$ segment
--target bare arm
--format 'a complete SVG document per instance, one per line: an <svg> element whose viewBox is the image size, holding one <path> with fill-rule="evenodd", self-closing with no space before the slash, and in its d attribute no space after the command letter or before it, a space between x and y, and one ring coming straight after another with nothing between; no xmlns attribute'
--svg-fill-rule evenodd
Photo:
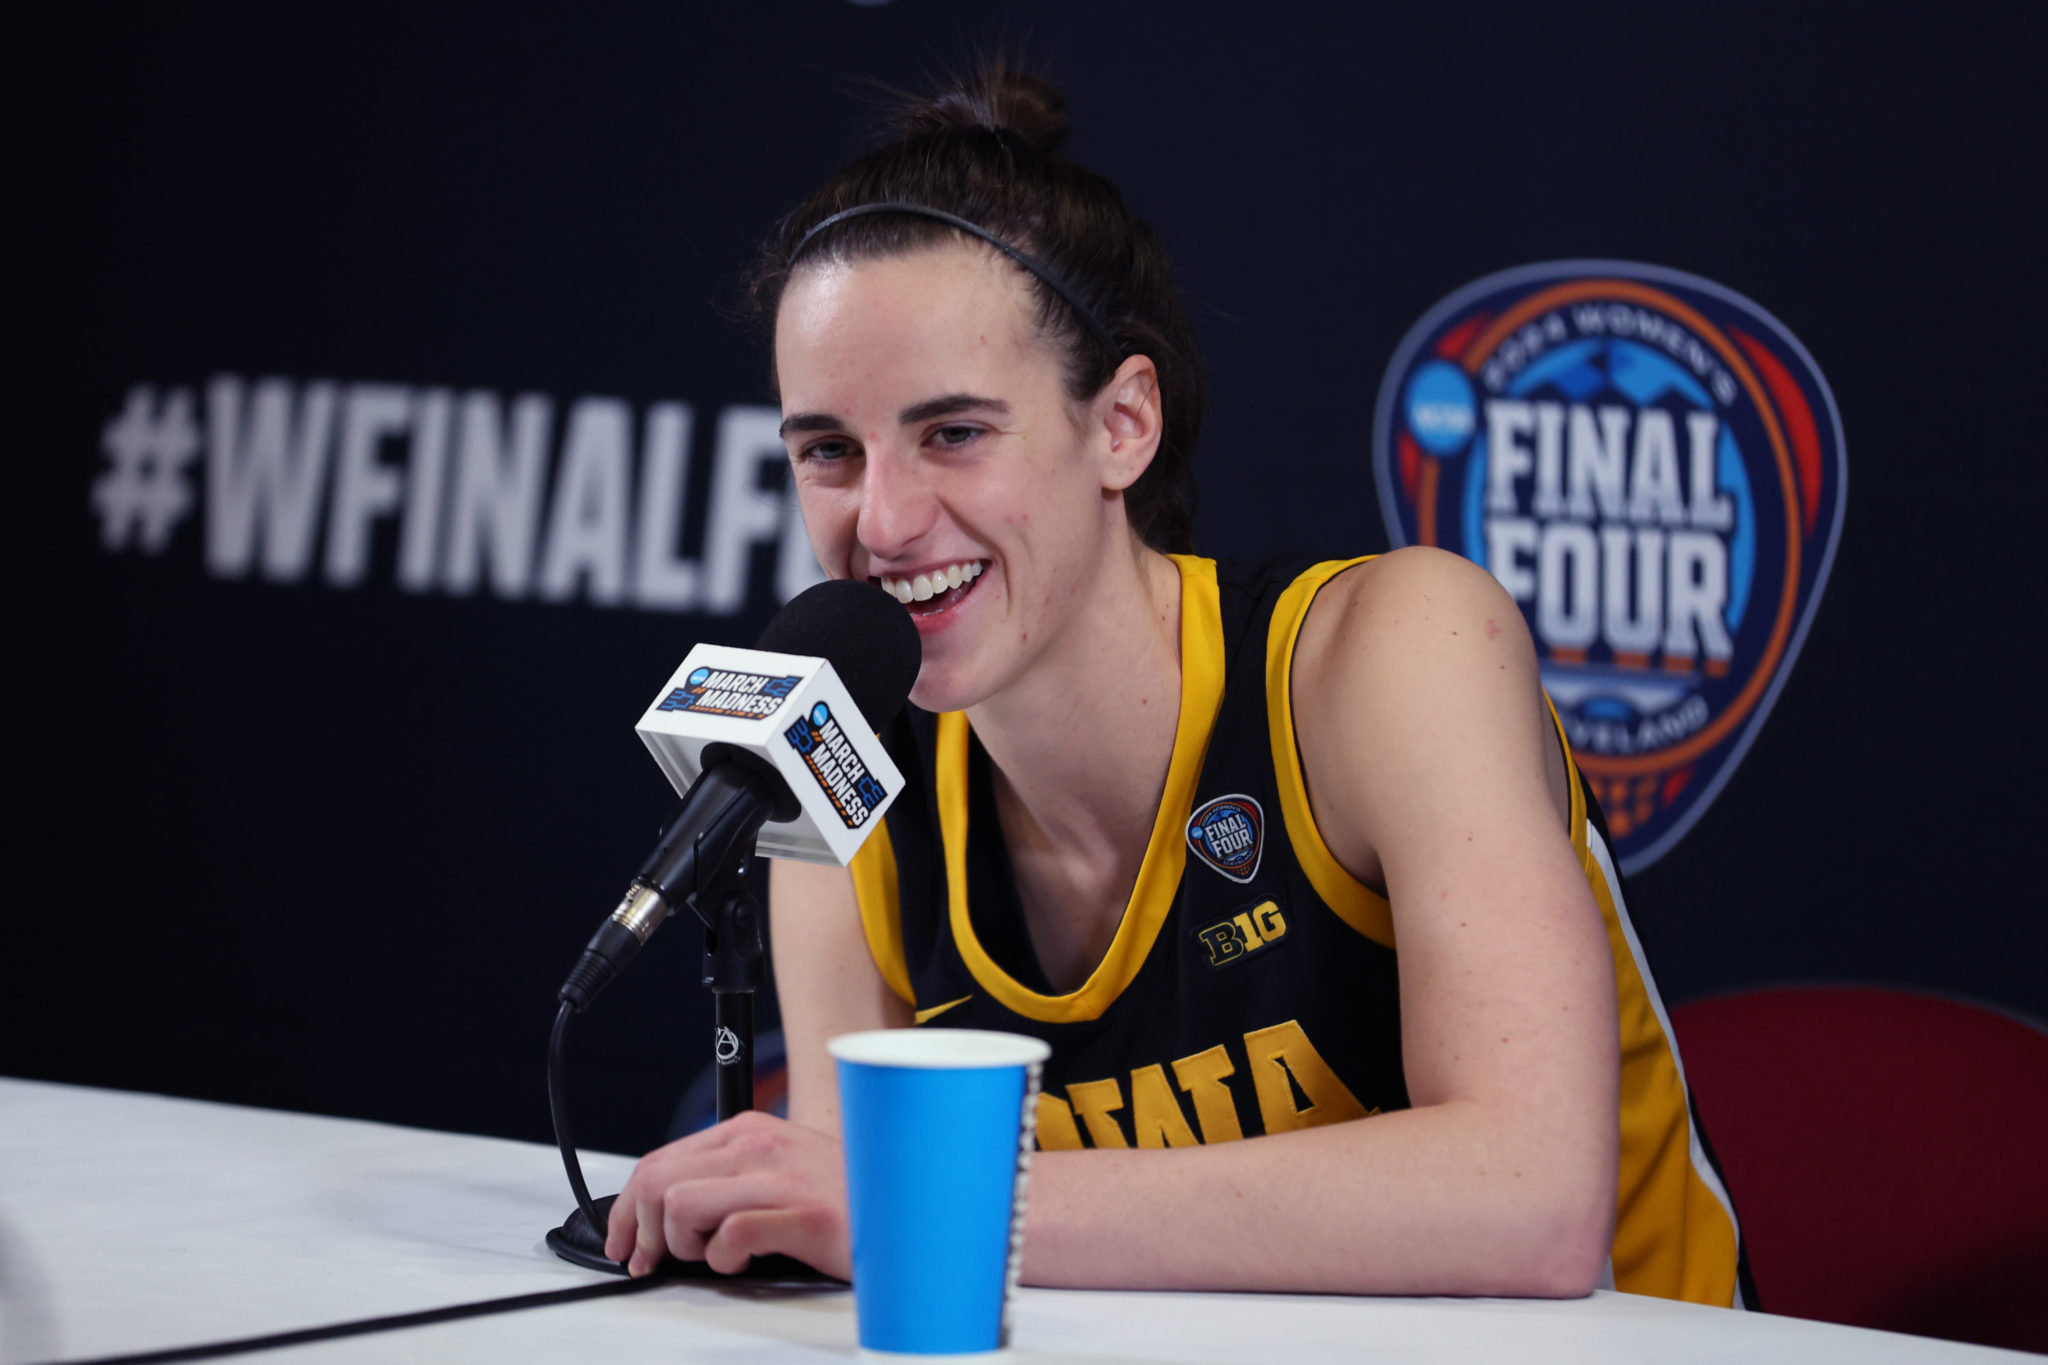
<svg viewBox="0 0 2048 1365"><path fill-rule="evenodd" d="M1304 627L1293 684L1298 731L1321 737L1304 755L1314 815L1337 859L1368 884L1385 876L1399 945L1404 1065L1413 1109L1308 1131L1170 1152L1044 1152L1034 1165L1024 1275L1032 1283L1396 1293L1584 1294L1597 1282L1611 1239L1618 1145L1618 1050L1612 965L1599 913L1569 845L1553 790L1555 740L1540 698L1533 651L1517 609L1482 570L1434 551L1404 552L1347 573L1326 588Z"/></svg>
<svg viewBox="0 0 2048 1365"><path fill-rule="evenodd" d="M842 869L778 860L770 864L770 908L775 980L787 1049L792 1121L837 1137L840 1128L835 1074L825 1040L840 1033L912 1025L912 1008L891 991L876 968L865 942L851 876Z"/></svg>

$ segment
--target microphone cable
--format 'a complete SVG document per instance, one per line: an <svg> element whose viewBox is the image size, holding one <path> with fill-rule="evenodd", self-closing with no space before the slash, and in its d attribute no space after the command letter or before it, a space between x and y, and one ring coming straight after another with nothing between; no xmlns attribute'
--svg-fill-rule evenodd
<svg viewBox="0 0 2048 1365"><path fill-rule="evenodd" d="M563 999L551 1030L547 1067L547 1087L553 1128L566 1173L579 1209L592 1230L602 1240L606 1233L607 1223L599 1218L585 1180L571 1133L564 1058L567 1027L576 1010L573 1002Z"/></svg>
<svg viewBox="0 0 2048 1365"><path fill-rule="evenodd" d="M542 1291L410 1312L333 1323L254 1336L93 1357L62 1357L40 1365L165 1365L267 1351L326 1341L428 1326L446 1322L642 1292L675 1280L667 1271L661 1270L638 1279L609 1279L552 1291Z"/></svg>

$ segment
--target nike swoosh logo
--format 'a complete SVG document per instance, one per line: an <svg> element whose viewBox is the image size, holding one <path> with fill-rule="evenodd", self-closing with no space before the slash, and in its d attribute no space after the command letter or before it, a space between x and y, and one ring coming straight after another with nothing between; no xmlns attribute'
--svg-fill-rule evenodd
<svg viewBox="0 0 2048 1365"><path fill-rule="evenodd" d="M955 1007L968 1002L973 998L971 994L958 999L914 1012L914 1023L921 1025Z"/></svg>

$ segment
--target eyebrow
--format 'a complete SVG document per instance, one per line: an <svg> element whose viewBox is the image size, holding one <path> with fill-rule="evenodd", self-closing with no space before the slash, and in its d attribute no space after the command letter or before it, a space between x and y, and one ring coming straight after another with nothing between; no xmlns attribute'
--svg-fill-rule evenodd
<svg viewBox="0 0 2048 1365"><path fill-rule="evenodd" d="M846 424L833 415L822 413L802 413L788 417L780 424L779 434L784 437L792 433L843 430Z"/></svg>
<svg viewBox="0 0 2048 1365"><path fill-rule="evenodd" d="M1008 416L1011 410L1008 404L1000 399L964 393L953 393L930 399L903 409L899 414L899 424L907 426L936 418L973 410L985 410Z"/></svg>
<svg viewBox="0 0 2048 1365"><path fill-rule="evenodd" d="M953 393L929 399L902 409L898 414L899 424L907 426L972 410L988 411L1006 416L1011 412L1010 404L1000 399L965 393ZM833 414L813 412L793 414L780 424L779 434L785 437L793 433L847 430L848 424Z"/></svg>

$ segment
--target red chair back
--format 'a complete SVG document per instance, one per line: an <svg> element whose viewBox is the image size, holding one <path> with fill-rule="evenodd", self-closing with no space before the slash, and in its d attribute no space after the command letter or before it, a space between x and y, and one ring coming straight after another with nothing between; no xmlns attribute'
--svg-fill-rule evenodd
<svg viewBox="0 0 2048 1365"><path fill-rule="evenodd" d="M1691 1003L1672 1016L1696 1106L1735 1200L1758 1294L1766 1311L1854 1325L2048 1352L2048 1034L2015 1019L1954 1000L1881 989L1821 987L1763 990Z"/></svg>

